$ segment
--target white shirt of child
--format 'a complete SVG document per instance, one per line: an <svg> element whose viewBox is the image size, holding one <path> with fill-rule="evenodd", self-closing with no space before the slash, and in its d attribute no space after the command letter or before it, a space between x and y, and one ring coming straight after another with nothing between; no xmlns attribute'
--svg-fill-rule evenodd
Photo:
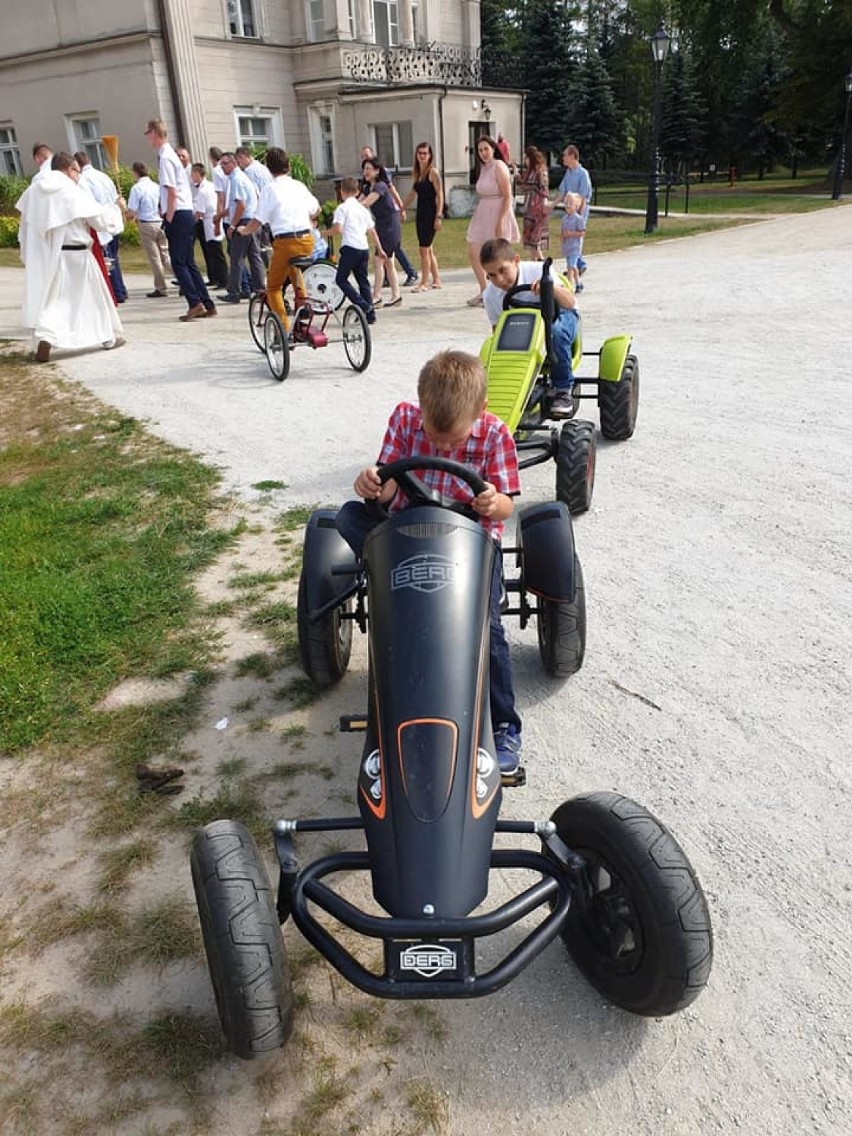
<svg viewBox="0 0 852 1136"><path fill-rule="evenodd" d="M375 223L372 213L353 196L344 200L334 211L332 224L341 226L340 244L354 249L365 250L369 248L367 232L375 227Z"/></svg>
<svg viewBox="0 0 852 1136"><path fill-rule="evenodd" d="M136 214L137 220L143 222L159 222L161 218L158 213L159 195L159 186L149 177L145 175L134 184L129 193L127 204L128 209Z"/></svg>
<svg viewBox="0 0 852 1136"><path fill-rule="evenodd" d="M503 311L503 303L506 293L492 284L488 283L483 294L483 305L491 326L496 325ZM541 279L543 262L522 260L518 264L518 276L516 284L529 284ZM524 289L516 295L520 301L527 300L538 302L538 297L530 291Z"/></svg>

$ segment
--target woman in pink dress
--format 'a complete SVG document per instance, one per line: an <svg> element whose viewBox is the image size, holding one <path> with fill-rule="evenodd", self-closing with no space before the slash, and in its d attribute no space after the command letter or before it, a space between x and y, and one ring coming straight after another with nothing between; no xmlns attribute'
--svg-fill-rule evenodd
<svg viewBox="0 0 852 1136"><path fill-rule="evenodd" d="M484 134L477 141L477 155L480 166L476 187L478 200L467 231L467 243L469 258L479 289L476 296L467 301L469 306L482 305L482 294L487 282L479 257L481 246L489 238L502 237L512 242L519 242L520 234L514 214L511 179L508 167L497 155L495 140Z"/></svg>

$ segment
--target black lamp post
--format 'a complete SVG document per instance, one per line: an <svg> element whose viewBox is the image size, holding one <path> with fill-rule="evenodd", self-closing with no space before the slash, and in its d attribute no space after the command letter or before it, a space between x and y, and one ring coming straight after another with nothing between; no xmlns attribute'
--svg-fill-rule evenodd
<svg viewBox="0 0 852 1136"><path fill-rule="evenodd" d="M661 123L662 81L663 65L668 53L671 40L661 23L650 40L653 57L656 69L652 129L652 152L644 233L649 234L656 230L658 222L658 199L661 161L660 160L659 143Z"/></svg>
<svg viewBox="0 0 852 1136"><path fill-rule="evenodd" d="M845 171L845 163L846 141L849 126L850 106L852 99L852 68L851 66L845 77L846 100L844 122L841 138L841 143L835 169L835 175L832 196L833 200L840 200L842 196L842 184Z"/></svg>

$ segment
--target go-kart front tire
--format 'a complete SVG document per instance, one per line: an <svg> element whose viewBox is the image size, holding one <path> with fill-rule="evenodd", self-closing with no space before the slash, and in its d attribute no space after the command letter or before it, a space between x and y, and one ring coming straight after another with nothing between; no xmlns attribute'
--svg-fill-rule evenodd
<svg viewBox="0 0 852 1136"><path fill-rule="evenodd" d="M580 670L584 658L586 635L586 614L583 576L579 558L574 554L575 594L574 602L569 604L539 597L537 601L537 627L540 656L546 671L554 677L567 677Z"/></svg>
<svg viewBox="0 0 852 1136"><path fill-rule="evenodd" d="M586 860L587 897L570 908L561 935L580 970L596 989L611 1002L635 1014L654 1017L672 1014L690 1004L706 985L712 964L712 928L704 894L685 852L662 823L636 802L614 793L600 792L568 800L551 816L562 842Z"/></svg>
<svg viewBox="0 0 852 1136"><path fill-rule="evenodd" d="M560 432L556 457L556 497L567 505L572 517L585 512L590 508L594 487L596 460L596 431L593 423L585 420L574 420L564 423Z"/></svg>
<svg viewBox="0 0 852 1136"><path fill-rule="evenodd" d="M303 571L299 584L297 603L297 624L300 658L303 669L310 679L320 688L332 685L344 676L349 664L352 642L352 620L343 618L341 607L334 608L332 612L318 620L310 621L306 577ZM351 600L341 606L346 610L351 609Z"/></svg>
<svg viewBox="0 0 852 1136"><path fill-rule="evenodd" d="M289 972L275 902L254 839L242 823L231 820L217 820L196 831L191 852L191 872L207 958L221 1024L229 1051L248 1060L285 1045L293 1027L293 998Z"/></svg>
<svg viewBox="0 0 852 1136"><path fill-rule="evenodd" d="M637 357L628 354L622 369L619 382L600 381L598 387L598 402L602 435L607 439L617 441L630 439L634 432L638 414L639 392L639 367Z"/></svg>

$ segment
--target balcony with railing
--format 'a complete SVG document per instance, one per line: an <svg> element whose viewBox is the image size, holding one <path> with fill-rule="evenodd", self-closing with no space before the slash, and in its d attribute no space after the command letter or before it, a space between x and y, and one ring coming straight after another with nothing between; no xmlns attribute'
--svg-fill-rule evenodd
<svg viewBox="0 0 852 1136"><path fill-rule="evenodd" d="M521 62L510 56L484 56L479 48L472 49L455 44L432 42L424 45L384 47L377 45L354 46L342 53L343 78L356 84L399 87L417 85L480 88L484 85L490 87L523 87Z"/></svg>

